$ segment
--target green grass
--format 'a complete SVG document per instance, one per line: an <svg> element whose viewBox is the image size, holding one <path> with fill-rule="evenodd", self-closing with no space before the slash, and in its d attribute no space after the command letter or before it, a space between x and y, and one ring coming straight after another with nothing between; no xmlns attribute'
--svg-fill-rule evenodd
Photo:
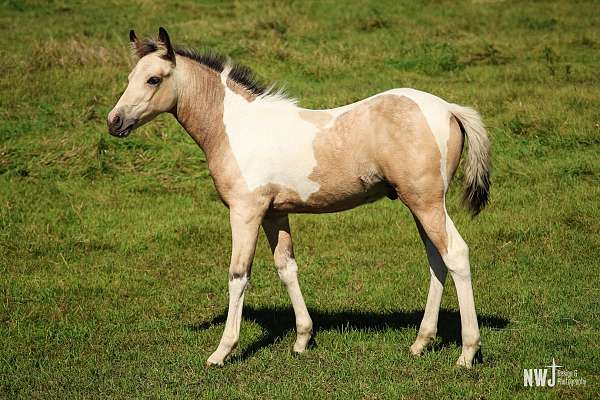
<svg viewBox="0 0 600 400"><path fill-rule="evenodd" d="M43 2L15 0L0 2L0 396L8 398L189 398L200 397L233 398L597 398L600 389L599 305L600 227L600 65L599 2L468 2L358 1L343 5L338 2L176 2L170 6L147 2ZM227 211L218 200L200 150L170 116L162 116L124 141L107 136L104 119L124 88L131 63L127 46L127 30L154 35L162 24L176 43L217 50L253 67L265 80L282 82L303 106L321 108L342 105L392 87L414 87L478 109L486 120L493 145L494 168L491 205L473 221L459 206L460 174L455 181L447 204L470 248L476 303L482 328L484 362L467 371L453 366L460 352L457 299L450 279L443 300L439 340L421 359L408 356L427 294L429 276L425 256L410 214L400 203L387 200L339 214L291 217L302 287L316 326L316 346L298 358L289 355L294 335L291 306L275 272L264 236L260 238L238 349L223 369L206 370L202 367L222 334L230 244ZM585 386L523 389L523 369L547 366L552 359L588 380Z"/></svg>

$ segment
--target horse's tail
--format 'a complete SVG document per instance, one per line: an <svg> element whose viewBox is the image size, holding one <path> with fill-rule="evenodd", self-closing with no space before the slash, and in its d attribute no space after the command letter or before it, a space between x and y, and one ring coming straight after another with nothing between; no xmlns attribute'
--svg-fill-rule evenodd
<svg viewBox="0 0 600 400"><path fill-rule="evenodd" d="M491 168L490 151L490 144L484 124L478 112L471 108L454 104L450 104L450 112L457 118L466 137L469 146L465 169L464 189L463 202L471 212L473 216L477 215L486 205L489 197L490 175Z"/></svg>

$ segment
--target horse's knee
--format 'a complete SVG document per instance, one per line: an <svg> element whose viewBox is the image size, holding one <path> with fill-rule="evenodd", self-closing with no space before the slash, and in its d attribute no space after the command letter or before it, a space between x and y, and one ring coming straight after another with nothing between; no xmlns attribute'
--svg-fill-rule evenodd
<svg viewBox="0 0 600 400"><path fill-rule="evenodd" d="M230 266L229 275L229 281L249 279L251 271L251 265L247 264L234 264Z"/></svg>
<svg viewBox="0 0 600 400"><path fill-rule="evenodd" d="M239 256L232 256L232 257L229 269L229 280L248 278L250 277L252 266L252 259L243 258Z"/></svg>

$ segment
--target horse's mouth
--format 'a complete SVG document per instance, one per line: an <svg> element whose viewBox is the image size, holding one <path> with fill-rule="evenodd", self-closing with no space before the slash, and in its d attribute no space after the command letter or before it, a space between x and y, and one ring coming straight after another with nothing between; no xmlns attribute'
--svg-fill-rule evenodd
<svg viewBox="0 0 600 400"><path fill-rule="evenodd" d="M127 137L134 128L134 127L137 122L138 121L135 121L123 129L118 131L112 132L110 132L111 135L117 137L122 138Z"/></svg>

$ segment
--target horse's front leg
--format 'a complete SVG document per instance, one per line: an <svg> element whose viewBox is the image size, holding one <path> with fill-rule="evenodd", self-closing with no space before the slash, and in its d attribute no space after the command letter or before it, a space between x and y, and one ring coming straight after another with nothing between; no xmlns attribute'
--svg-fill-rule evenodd
<svg viewBox="0 0 600 400"><path fill-rule="evenodd" d="M263 213L257 210L237 210L232 208L230 212L230 221L232 233L232 253L229 274L229 300L228 313L222 338L217 349L207 360L206 366L223 366L224 360L232 351L239 341L240 326L242 314L244 292L250 277L251 268L256 246L258 231L262 219Z"/></svg>

